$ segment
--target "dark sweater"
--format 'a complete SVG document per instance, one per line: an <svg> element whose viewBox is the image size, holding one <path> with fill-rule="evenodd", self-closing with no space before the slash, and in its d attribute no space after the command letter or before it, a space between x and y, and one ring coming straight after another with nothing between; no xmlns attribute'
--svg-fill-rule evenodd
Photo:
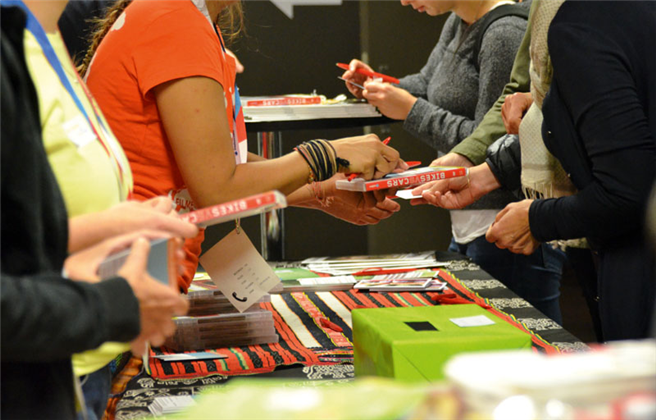
<svg viewBox="0 0 656 420"><path fill-rule="evenodd" d="M534 201L529 210L530 230L539 241L587 237L599 256L598 278L600 314L604 340L644 338L648 336L656 289L653 252L645 246L643 234L648 195L656 176L656 1L566 1L559 10L550 27L548 37L549 49L554 71L551 88L543 104L543 138L546 146L570 175L579 192L572 196Z"/></svg>
<svg viewBox="0 0 656 420"><path fill-rule="evenodd" d="M477 65L473 61L477 41L480 35L482 18L469 26L453 13L446 21L438 42L420 73L401 78L400 86L419 98L404 121L404 128L410 133L444 154L471 134L500 95L509 78L515 56L523 38L527 23L525 19L513 16L503 17L491 24L484 35ZM506 191L496 191L471 205L467 209L500 209L515 198ZM517 7L529 7L528 2Z"/></svg>
<svg viewBox="0 0 656 420"><path fill-rule="evenodd" d="M106 341L130 341L139 332L139 306L131 288L124 279L118 278L95 284L72 281L61 277L63 263L67 253L68 231L66 210L42 144L36 93L25 64L23 46L24 13L16 7L3 7L0 14L2 34L1 91L1 139L0 158L2 211L0 308L1 352L1 418L62 419L75 417L73 374L70 358L71 354L94 348Z"/></svg>
<svg viewBox="0 0 656 420"><path fill-rule="evenodd" d="M642 230L647 197L656 176L656 5L653 1L578 2L568 1L563 5L551 24L548 37L550 53L554 69L553 84L543 107L544 118L543 139L548 149L560 161L579 191L576 195L555 199L538 201L531 207L532 233L540 241L586 237L601 245L612 241L619 236Z"/></svg>

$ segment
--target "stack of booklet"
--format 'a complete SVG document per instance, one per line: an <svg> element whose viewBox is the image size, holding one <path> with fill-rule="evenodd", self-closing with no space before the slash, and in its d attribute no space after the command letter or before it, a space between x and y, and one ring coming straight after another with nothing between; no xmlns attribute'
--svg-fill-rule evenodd
<svg viewBox="0 0 656 420"><path fill-rule="evenodd" d="M201 316L234 313L239 313L239 311L227 298L208 277L207 273L198 273L189 288L188 294L183 296L189 301L189 307L188 316ZM261 310L259 306L260 303L270 302L270 295L265 295L248 309L244 312L251 312Z"/></svg>
<svg viewBox="0 0 656 420"><path fill-rule="evenodd" d="M165 416L178 413L196 404L192 396L190 395L181 395L177 396L168 396L156 397L152 403L148 407L149 411L155 416Z"/></svg>
<svg viewBox="0 0 656 420"><path fill-rule="evenodd" d="M273 314L269 311L260 307L259 303L270 302L270 296L266 295L258 302L245 311L240 313L207 276L200 273L192 283L186 296L190 305L188 315L174 319L177 328L175 334L165 342L165 346L177 351L188 351L192 350L251 345L270 343L276 343L280 340L274 327Z"/></svg>
<svg viewBox="0 0 656 420"><path fill-rule="evenodd" d="M331 291L355 289L365 289L373 291L436 291L441 290L447 285L435 279L440 272L431 269L446 265L435 260L434 251L419 253L396 254L373 256L355 256L331 258L327 257L309 258L301 262L301 267L278 267L274 270L280 279L283 286L282 291L287 292L318 291Z"/></svg>
<svg viewBox="0 0 656 420"><path fill-rule="evenodd" d="M416 270L407 272L392 274L377 275L370 278L361 280L353 286L356 289L362 289L370 291L375 291L398 292L404 291L425 292L431 292L442 291L447 287L447 283L441 281L435 278L439 272L430 270Z"/></svg>
<svg viewBox="0 0 656 420"><path fill-rule="evenodd" d="M326 100L322 95L285 95L283 96L257 97L242 97L243 111L246 122L281 121L302 120L382 117L375 107L366 102L356 102L336 99Z"/></svg>
<svg viewBox="0 0 656 420"><path fill-rule="evenodd" d="M300 262L304 267L314 272L325 273L335 276L342 275L374 275L378 273L382 270L430 268L445 266L447 263L437 262L434 251L426 251L428 252L364 256L351 256L331 258L325 257L309 258Z"/></svg>
<svg viewBox="0 0 656 420"><path fill-rule="evenodd" d="M287 292L296 292L311 291L316 292L331 291L348 290L352 288L357 281L355 277L350 275L342 276L321 276L305 268L297 267L279 267L274 269L274 271L281 281L282 287L279 291L271 291L271 294Z"/></svg>

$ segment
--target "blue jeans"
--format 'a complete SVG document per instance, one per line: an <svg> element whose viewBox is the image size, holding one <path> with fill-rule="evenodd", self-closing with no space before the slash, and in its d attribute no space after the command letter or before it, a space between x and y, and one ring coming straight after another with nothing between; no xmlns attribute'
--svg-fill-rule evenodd
<svg viewBox="0 0 656 420"><path fill-rule="evenodd" d="M469 257L484 270L501 282L507 287L557 323L562 324L559 302L559 290L563 265L566 259L565 253L546 244L542 244L532 255L527 256L513 253L507 250L500 249L481 236L466 244L457 244L453 239L449 247L449 251L461 253Z"/></svg>
<svg viewBox="0 0 656 420"><path fill-rule="evenodd" d="M106 366L90 374L80 377L81 384L88 416L88 420L99 420L103 417L109 397L111 382L111 378L109 365ZM78 420L82 419L81 413L78 413Z"/></svg>

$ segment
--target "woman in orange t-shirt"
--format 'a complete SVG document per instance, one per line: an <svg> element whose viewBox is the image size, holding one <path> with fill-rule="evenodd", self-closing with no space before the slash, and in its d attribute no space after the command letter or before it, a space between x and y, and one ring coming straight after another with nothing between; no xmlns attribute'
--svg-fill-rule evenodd
<svg viewBox="0 0 656 420"><path fill-rule="evenodd" d="M241 22L241 4L237 1L169 1L119 0L107 13L106 21L101 24L86 60L87 83L104 112L111 127L124 148L133 172L135 197L141 200L160 195L170 195L181 212L204 207L274 189L287 193L289 204L320 208L321 196L334 195L333 205L323 210L345 220L360 224L375 223L398 210L397 204L380 196L375 200L363 194L339 192L334 188L334 175L340 172L361 173L367 179L377 178L396 169L406 167L396 151L381 143L375 134L332 141L314 140L298 146L297 151L276 159L266 160L245 151L246 132L235 82L235 60L227 54L218 23L223 17ZM186 290L195 272L203 234L186 242L187 269L180 282L181 289ZM318 186L301 188L315 180L324 182Z"/></svg>

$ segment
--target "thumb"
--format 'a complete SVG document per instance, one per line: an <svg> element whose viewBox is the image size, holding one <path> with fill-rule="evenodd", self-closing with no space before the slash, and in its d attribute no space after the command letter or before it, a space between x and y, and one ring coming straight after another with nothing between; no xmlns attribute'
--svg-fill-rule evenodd
<svg viewBox="0 0 656 420"><path fill-rule="evenodd" d="M396 202L392 200L388 199L383 200L385 201L379 202L377 203L377 207L383 210L389 211L391 212L395 212L400 210L400 205Z"/></svg>
<svg viewBox="0 0 656 420"><path fill-rule="evenodd" d="M491 243L495 243L497 239L495 225L494 221L488 229L485 236L487 241Z"/></svg>
<svg viewBox="0 0 656 420"><path fill-rule="evenodd" d="M150 244L144 237L138 237L132 245L130 255L129 255L119 273L126 270L132 272L146 272L148 257L150 249Z"/></svg>

